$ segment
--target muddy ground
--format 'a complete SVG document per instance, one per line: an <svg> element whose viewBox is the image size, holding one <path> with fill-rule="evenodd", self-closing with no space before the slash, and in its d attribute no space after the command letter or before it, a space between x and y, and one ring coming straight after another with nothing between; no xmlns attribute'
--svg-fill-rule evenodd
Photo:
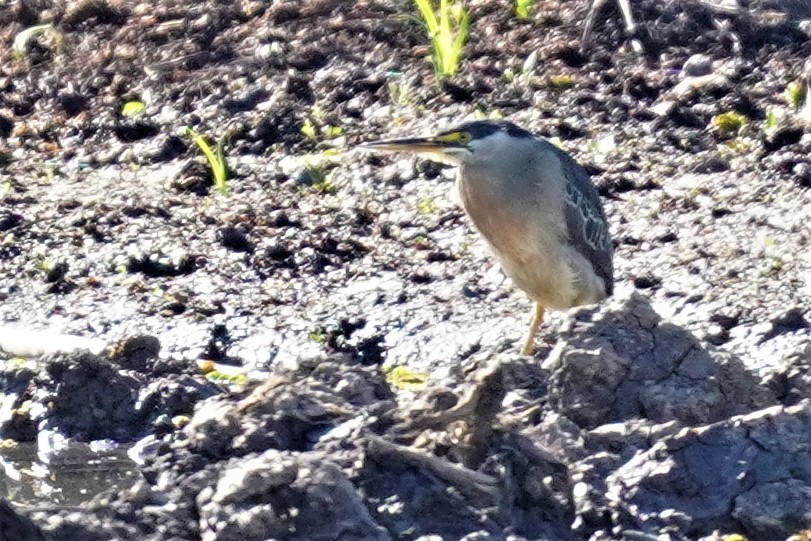
<svg viewBox="0 0 811 541"><path fill-rule="evenodd" d="M811 10L804 1L758 0L739 10L700 0L631 2L639 28L629 36L613 3L599 12L588 48L581 48L586 2L537 0L529 19L518 19L511 2L470 1L470 37L459 73L437 85L425 32L408 1L118 1L57 2L31 0L0 4L0 331L3 359L0 434L7 442L0 540L529 539L718 539L735 532L754 540L782 539L811 527L811 302L809 112L799 91L809 73ZM617 296L605 305L550 317L532 359L516 355L530 317L530 302L505 279L456 203L452 168L410 158L373 157L353 149L357 143L385 136L428 132L470 117L504 117L563 145L587 168L603 196L616 248ZM97 456L118 457L133 443L133 464L103 493L58 484L55 463L78 468ZM227 134L228 194L219 193L199 152L180 130L188 125L213 140ZM51 353L62 342L37 330L83 337L92 352ZM15 450L26 446L42 475L14 477ZM390 376L392 365L429 375L415 391ZM238 366L239 379L205 377L199 361ZM46 22L54 25L16 50L12 44L22 30ZM141 114L123 115L126 103L144 102Z"/></svg>

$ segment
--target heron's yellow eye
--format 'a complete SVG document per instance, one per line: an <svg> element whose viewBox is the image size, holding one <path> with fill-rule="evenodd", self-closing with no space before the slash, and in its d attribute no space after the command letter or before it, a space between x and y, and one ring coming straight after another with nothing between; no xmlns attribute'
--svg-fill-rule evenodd
<svg viewBox="0 0 811 541"><path fill-rule="evenodd" d="M470 133L464 132L459 132L458 135L458 142L465 144L469 143L471 141L472 137Z"/></svg>

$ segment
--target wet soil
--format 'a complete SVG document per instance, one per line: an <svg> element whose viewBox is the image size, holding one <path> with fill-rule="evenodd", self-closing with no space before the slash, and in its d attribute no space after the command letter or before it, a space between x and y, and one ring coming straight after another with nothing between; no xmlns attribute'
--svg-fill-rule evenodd
<svg viewBox="0 0 811 541"><path fill-rule="evenodd" d="M629 37L613 3L600 10L589 47L580 50L586 3L538 1L529 20L515 17L512 2L468 2L472 25L459 74L437 85L424 30L407 1L59 2L29 0L0 9L0 170L0 328L83 336L102 344L92 352L54 353L48 334L25 347L43 355L6 352L0 386L4 396L1 437L38 445L39 454L68 465L75 445L102 441L117 449L136 443L138 484L97 496L82 509L2 510L1 525L56 539L378 539L595 538L666 534L677 540L739 530L753 539L777 539L811 526L808 464L789 462L808 449L809 367L811 363L810 136L802 106L785 89L806 79L811 13L804 2L760 1L735 14L703 2L632 2L639 29ZM530 317L530 302L505 279L456 202L451 168L419 160L366 155L353 147L374 138L428 132L473 117L501 116L557 141L586 167L602 194L616 247L617 298L601 308L551 316L532 360L516 355ZM181 131L186 126L224 144L232 175L226 195L218 192L200 152ZM503 398L503 411L461 408L446 424L409 425L413 411L443 412L464 400L464 391ZM384 370L401 365L430 376L420 394L396 388ZM251 382L247 387L204 377L199 360L238 366ZM41 23L54 24L16 54L11 44L21 31ZM730 111L746 117L739 129L712 119ZM407 454L415 448L442 462L425 464ZM134 100L146 105L135 117L121 111ZM79 503L42 496L37 505ZM462 479L446 473L448 463L464 468ZM503 379L502 394L481 373Z"/></svg>

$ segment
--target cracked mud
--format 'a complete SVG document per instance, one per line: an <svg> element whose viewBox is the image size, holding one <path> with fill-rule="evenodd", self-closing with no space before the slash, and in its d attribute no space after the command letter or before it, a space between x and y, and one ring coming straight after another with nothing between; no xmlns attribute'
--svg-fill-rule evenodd
<svg viewBox="0 0 811 541"><path fill-rule="evenodd" d="M613 2L599 10L587 49L579 49L587 2L537 0L529 20L517 19L512 2L469 1L471 32L459 73L438 86L428 59L429 43L409 1L81 1L19 0L0 10L0 205L0 432L6 477L0 489L0 541L231 540L719 539L736 532L756 541L782 540L811 528L811 252L809 248L811 146L806 109L790 95L810 75L811 11L802 0L755 0L742 10L706 0L630 2L639 28L629 37ZM588 170L603 196L616 249L617 295L604 305L551 316L532 359L516 356L532 310L529 301L505 279L455 201L452 169L411 158L381 158L354 151L355 144L379 137L424 133L475 116L499 115L560 143ZM213 141L227 133L228 195L219 194L197 148L179 131L188 125ZM415 389L393 382L391 366L429 377ZM16 53L12 44L21 31L43 23L53 24ZM144 105L136 117L121 112L133 101ZM202 373L215 365L220 379Z"/></svg>

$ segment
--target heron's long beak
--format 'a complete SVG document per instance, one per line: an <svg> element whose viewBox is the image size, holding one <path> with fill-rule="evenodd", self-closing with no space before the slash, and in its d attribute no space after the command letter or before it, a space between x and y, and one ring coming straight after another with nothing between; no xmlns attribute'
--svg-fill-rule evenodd
<svg viewBox="0 0 811 541"><path fill-rule="evenodd" d="M447 149L452 149L461 147L458 143L448 141L444 141L436 137L419 137L392 139L366 143L360 145L360 148L376 151L399 151L438 154L442 154Z"/></svg>

